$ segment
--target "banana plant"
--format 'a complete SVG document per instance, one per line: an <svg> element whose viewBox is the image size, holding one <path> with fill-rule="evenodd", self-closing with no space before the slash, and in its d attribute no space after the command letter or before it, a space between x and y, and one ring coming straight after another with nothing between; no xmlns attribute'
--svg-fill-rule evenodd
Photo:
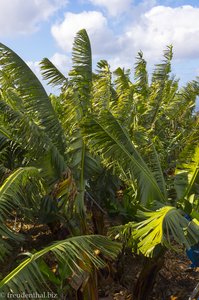
<svg viewBox="0 0 199 300"><path fill-rule="evenodd" d="M120 226L119 234L128 233L129 241L136 246L136 251L146 256L153 257L138 281L136 291L138 299L147 299L149 285L143 284L151 275L155 264L155 270L159 270L158 262L166 248L172 246L173 239L189 248L198 241L198 226L196 220L188 221L185 214L188 200L192 207L191 211L192 217L196 218L198 193L197 187L198 173L198 164L193 164L192 172L187 172L183 179L186 183L184 188L177 180L173 183L176 161L180 167L179 154L191 152L198 142L198 116L193 114L196 97L199 93L198 81L191 81L186 87L178 89L178 81L171 75L172 45L165 50L163 63L156 65L150 84L143 54L139 51L135 67L135 82L131 81L130 71L118 68L112 75L108 62L101 60L97 65L97 74L93 74L91 48L89 38L85 30L80 30L75 37L72 56L73 66L67 78L46 58L41 63L42 74L49 84L59 86L61 91L59 96L48 96L40 82L19 56L0 43L0 118L2 125L0 129L0 170L3 176L2 185L2 209L5 217L2 221L2 231L7 213L11 214L18 209L22 202L26 212L31 202L40 221L50 218L56 218L68 225L75 219L77 231L70 231L76 235L82 235L60 241L32 254L5 277L0 284L2 291L40 290L49 282L53 283L56 289L72 286L76 289L76 299L97 299L96 268L104 266L100 256L115 258L121 246L105 237L97 236L87 236L88 230L87 221L91 222L86 213L86 202L91 201L104 212L96 201L101 194L108 195L107 191L112 191L115 202L119 191L122 197L128 190L133 213L130 217L130 223ZM28 180L21 185L16 174L26 172L29 168L39 174L39 180L35 174L28 176ZM49 253L53 253L56 270L51 270L47 262ZM39 188L37 193L30 194L33 202L27 200L31 184ZM8 250L7 239L3 237L2 241ZM7 255L0 248L2 259ZM172 192L174 184L178 191ZM35 277L34 272L39 277L40 283ZM11 190L7 195L6 186ZM15 180L11 186L7 183ZM35 215L31 215L34 223ZM9 164L6 158L10 157Z"/></svg>
<svg viewBox="0 0 199 300"><path fill-rule="evenodd" d="M102 104L99 111L92 107L92 114L87 115L83 120L82 127L82 132L85 142L91 153L99 156L104 167L108 169L119 177L126 187L136 189L136 195L131 201L140 204L141 208L137 215L132 216L133 222L124 226L126 231L133 232L132 239L138 248L138 252L147 256L160 257L160 263L156 270L162 265L161 256L167 247L173 247L173 239L188 249L199 241L198 225L195 220L187 221L185 206L187 197L196 185L197 169L197 164L191 178L187 185L181 204L176 194L171 195L173 184L173 177L169 173L169 168L174 169L177 160L184 147L190 149L190 141L193 148L198 142L197 128L198 124L198 117L193 115L193 111L197 95L199 94L198 81L189 82L186 87L179 89L177 79L171 75L172 46L169 46L164 53L164 61L157 65L153 73L151 84L149 84L145 61L141 52L138 55L135 70L135 83L131 82L129 71L117 69L114 74L116 76L115 83L111 84L111 75L107 64L99 62L100 71L95 84L104 96L100 98L99 93L93 93L93 103ZM147 289L141 288L144 280L146 283L153 270L154 264L149 264L148 273L145 277L140 276L135 289L138 299L146 299L149 293ZM195 204L192 208L192 214L196 216L198 208Z"/></svg>
<svg viewBox="0 0 199 300"><path fill-rule="evenodd" d="M145 285L149 278L153 278L151 284L153 285L156 273L162 265L161 258L166 248L172 248L173 240L183 245L188 250L194 245L199 242L199 224L194 220L191 221L187 220L185 212L178 208L178 200L174 201L173 206L171 206L171 201L166 190L166 185L158 155L151 141L149 139L148 144L153 155L153 165L149 164L149 161L145 161L139 152L139 148L133 142L125 127L121 124L117 118L112 115L110 111L104 111L98 116L86 118L82 126L85 140L90 150L99 155L104 166L110 169L116 174L129 186L136 184L137 195L136 200L141 207L137 212L136 216L132 216L133 221L118 228L117 236L124 235L128 237L128 243L132 241L131 246L136 245L136 252L157 260L152 263L146 264L135 287L135 295L136 299L147 299L148 295L149 287ZM198 171L198 165L197 162L189 183L186 187L184 198L186 199L196 182ZM155 267L156 272L153 272Z"/></svg>
<svg viewBox="0 0 199 300"><path fill-rule="evenodd" d="M112 95L115 93L111 83L110 70L106 61L102 61L98 63L98 70L96 75L92 70L92 59L90 42L87 34L85 30L80 30L75 38L73 50L73 66L66 84L66 81L56 68L45 58L41 63L41 67L44 78L54 85L62 83L61 90L61 94L57 99L55 104L60 113L63 117L61 121L63 128L67 135L67 141L69 146L67 152L68 164L76 181L78 193L75 202L76 212L82 216L81 219L82 232L87 232L87 217L85 207L85 200L95 203L96 208L99 207L100 197L96 196L94 185L99 183L100 180L106 172L96 155L92 155L85 144L81 130L81 124L82 120L95 111L100 111L100 108L106 106L107 97L112 100ZM101 186L100 192L104 191Z"/></svg>
<svg viewBox="0 0 199 300"><path fill-rule="evenodd" d="M195 151L191 153L191 159L187 157L186 164L181 162L176 170L175 181L175 186L177 194L178 203L182 208L190 217L194 219L195 217L199 222L199 216L198 212L199 204L199 147L197 146L196 145Z"/></svg>
<svg viewBox="0 0 199 300"><path fill-rule="evenodd" d="M39 80L21 58L14 52L4 45L0 43L0 84L1 88L0 95L0 118L2 122L0 140L1 151L0 155L2 178L0 196L1 223L0 228L2 234L0 251L1 261L9 254L11 237L16 242L22 242L25 237L17 233L7 225L7 221L16 217L18 212L22 218L27 218L27 212L32 224L39 223L53 225L54 221L70 227L69 233L77 235L88 234L86 221L85 196L87 182L90 177L101 169L94 156L90 156L79 129L80 120L91 110L92 66L90 41L85 30L81 30L76 36L73 49L73 66L69 79L56 69L52 63L45 58L42 62L43 77L49 79L51 84L62 84L59 101L52 96L48 96ZM106 264L101 256L107 259L116 257L120 246L106 237L90 235L57 242L56 246L49 246L34 254L29 254L30 259L25 260L3 279L0 285L3 292L39 291L38 281L35 276L45 285L45 281L52 282L53 275L48 266L46 281L42 279L45 262L41 262L38 258L49 253L55 253L55 263L61 267L64 263L67 267L62 281L68 286L77 280L82 280L82 285L77 294L77 300L81 297L92 299L97 299L96 268L102 267ZM12 163L8 164L5 158L8 152ZM72 226L74 219L77 224L77 231L73 230ZM73 107L72 114L69 108Z"/></svg>
<svg viewBox="0 0 199 300"><path fill-rule="evenodd" d="M85 277L88 280L90 273L92 273L94 268L101 268L105 267L106 263L101 257L102 254L107 259L116 259L121 247L119 243L111 242L105 236L91 235L89 236L82 236L72 237L65 240L59 241L33 254L29 253L26 253L26 258L1 281L0 282L0 292L5 295L13 294L17 295L23 292L27 294L34 294L41 295L41 300L43 292L48 291L53 293L52 286L48 286L50 277L52 283L59 283L59 276L55 281L56 275L56 271L52 272L49 265L45 263L45 259L47 262L50 255L57 267L59 263L65 264L65 273L64 275L65 285L68 279L68 284L74 285L72 282L79 279L80 281L79 286L75 289L84 288ZM56 290L54 293L62 299L66 296L61 293L58 295ZM94 299L92 294L89 299Z"/></svg>
<svg viewBox="0 0 199 300"><path fill-rule="evenodd" d="M193 131L197 118L193 116L194 103L198 94L198 81L191 81L186 87L179 90L178 81L171 75L171 62L173 54L171 45L165 50L163 62L157 65L153 73L151 84L149 84L145 61L141 51L138 55L135 70L135 83L131 83L129 71L117 69L114 74L116 78L113 84L109 64L105 61L99 61L98 66L98 74L91 74L91 53L87 38L84 43L81 43L86 33L81 31L77 37L78 45L74 49L74 68L70 74L72 79L63 95L68 98L68 103L72 103L73 109L77 104L76 117L70 116L75 125L78 116L78 126L73 125L83 139L84 150L89 150L91 157L99 157L104 168L109 169L112 174L117 175L126 187L136 190L135 196L132 200L139 204L140 208L136 216L131 216L134 221L124 226L125 231L133 232L131 236L133 240L137 241L138 251L148 256L152 256L155 252L161 253L160 249L171 246L173 238L178 242L183 244L188 248L198 241L198 224L194 221L189 222L186 218L185 213L178 208L179 203L174 196L170 197L170 192L172 185L169 170L178 158L184 144L188 145L190 140L197 135ZM82 46L81 56L85 56L83 63L77 66L77 55L80 45ZM86 151L82 151L84 154L79 161L82 169ZM75 137L74 149L79 149L78 138ZM192 128L190 135L187 124ZM86 47L88 52L84 55ZM187 187L188 192L191 187ZM83 203L83 198L79 203Z"/></svg>

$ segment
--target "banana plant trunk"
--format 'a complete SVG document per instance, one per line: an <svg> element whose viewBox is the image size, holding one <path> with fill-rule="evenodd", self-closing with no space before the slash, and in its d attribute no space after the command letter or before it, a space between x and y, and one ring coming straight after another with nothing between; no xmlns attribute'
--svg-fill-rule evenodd
<svg viewBox="0 0 199 300"><path fill-rule="evenodd" d="M94 269L90 276L86 285L83 289L82 285L78 290L76 294L76 300L98 300L98 296L97 279L97 274L96 269Z"/></svg>
<svg viewBox="0 0 199 300"><path fill-rule="evenodd" d="M148 300L152 292L157 275L159 271L160 271L164 264L164 253L159 254L159 255L153 258L145 258L143 267L136 283L134 289L134 294L135 300Z"/></svg>

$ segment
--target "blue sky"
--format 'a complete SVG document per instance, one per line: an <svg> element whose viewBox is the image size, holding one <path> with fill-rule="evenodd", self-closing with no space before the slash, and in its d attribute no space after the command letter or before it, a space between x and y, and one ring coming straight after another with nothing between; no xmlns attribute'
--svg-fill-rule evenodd
<svg viewBox="0 0 199 300"><path fill-rule="evenodd" d="M76 32L80 29L85 28L90 36L94 61L102 59L107 59L113 70L119 66L133 69L136 54L140 50L142 50L149 66L149 70L151 73L152 66L160 61L166 45L173 44L174 48L173 73L181 80L181 84L183 84L199 75L199 1L180 0L176 1L170 0L144 0L140 1L136 0L0 0L0 41L10 47L15 51L25 60L39 77L39 62L43 57L47 57L63 72L67 73L71 65L71 51L73 39Z"/></svg>

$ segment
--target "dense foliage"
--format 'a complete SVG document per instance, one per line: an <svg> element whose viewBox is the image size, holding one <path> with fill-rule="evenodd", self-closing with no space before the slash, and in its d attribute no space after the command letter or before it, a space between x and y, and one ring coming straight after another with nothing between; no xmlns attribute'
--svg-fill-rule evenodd
<svg viewBox="0 0 199 300"><path fill-rule="evenodd" d="M172 248L176 242L181 244L188 250L199 241L199 133L199 118L195 110L196 99L199 94L199 85L197 80L190 81L185 87L179 87L179 82L171 73L172 46L166 48L162 62L156 65L150 83L142 51L137 54L133 80L129 70L119 68L112 73L106 60L101 60L97 65L97 71L93 73L90 41L85 30L81 30L76 35L73 47L73 66L67 79L46 57L41 63L41 70L43 77L50 85L60 87L60 94L48 96L44 88L34 74L20 57L4 45L0 43L0 172L1 176L0 199L0 258L2 262L9 257L14 249L26 243L27 238L26 233L18 232L13 224L19 221L37 226L46 224L52 232L54 243L34 250L16 264L10 266L0 284L0 290L6 293L33 292L41 292L47 288L59 294L60 300L70 296L70 289L74 288L76 299L97 299L96 269L102 268L118 255L122 242L124 247L130 246L133 252L151 258L161 257L167 248ZM112 223L111 216L120 216L116 225L107 232L104 219L109 217L109 227ZM144 287L140 291L139 286L135 289L135 299L143 299Z"/></svg>

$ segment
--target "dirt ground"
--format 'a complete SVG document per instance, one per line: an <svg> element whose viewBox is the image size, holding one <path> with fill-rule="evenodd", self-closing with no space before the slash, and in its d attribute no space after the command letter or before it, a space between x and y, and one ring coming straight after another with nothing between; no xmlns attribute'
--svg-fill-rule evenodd
<svg viewBox="0 0 199 300"><path fill-rule="evenodd" d="M158 274L151 296L150 300L188 300L194 289L199 281L199 268L193 270L189 268L190 262L183 250L179 248L179 252L169 251L166 252L164 266ZM142 268L142 259L138 256L132 254L130 249L121 255L117 263L112 263L108 269L99 272L99 300L134 300L133 295L133 288L136 281ZM17 255L18 251L26 251L32 248L39 250L42 247L52 242L53 240L52 234L47 226L37 226L34 228L24 225L22 231L28 235L30 240L24 245L24 249L18 249L13 257L1 267L1 272L4 276L13 263ZM197 295L194 300L199 300L199 295ZM61 240L64 237L60 237Z"/></svg>
<svg viewBox="0 0 199 300"><path fill-rule="evenodd" d="M199 281L199 268L192 270L194 269L189 268L190 262L187 258L183 251L176 253L172 251L167 251L165 258L165 262L164 266L159 273L155 284L152 292L150 300L188 300L194 289ZM117 280L110 282L103 281L99 293L101 295L100 300L133 300L133 287L136 280L137 279L142 266L141 260L137 257L127 252L123 257L123 269L118 268ZM199 298L199 294L195 299L198 300Z"/></svg>

